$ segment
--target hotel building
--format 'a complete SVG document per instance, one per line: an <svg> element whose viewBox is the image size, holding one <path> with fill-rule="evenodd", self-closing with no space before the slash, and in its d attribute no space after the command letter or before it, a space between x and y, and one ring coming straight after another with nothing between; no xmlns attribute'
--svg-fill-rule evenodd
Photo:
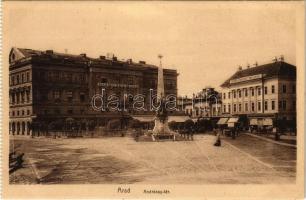
<svg viewBox="0 0 306 200"><path fill-rule="evenodd" d="M239 116L244 115L248 118L269 118L274 120L279 119L283 120L296 121L296 67L288 63L284 62L283 58L272 63L262 65L253 67L249 67L245 69L240 68L228 79L221 85L222 89L222 109L223 115Z"/></svg>
<svg viewBox="0 0 306 200"><path fill-rule="evenodd" d="M72 120L86 123L90 120L94 121L97 126L105 126L111 119L116 119L135 114L133 109L130 109L132 104L132 100L130 96L125 100L127 105L127 110L123 112L119 111L97 111L92 108L91 101L94 94L101 94L102 89L105 89L105 97L115 94L120 97L120 102L122 102L125 94L130 94L133 96L140 94L145 95L145 108L148 109L150 98L150 89L153 89L153 93L156 93L157 83L157 67L153 65L147 64L144 61L134 62L130 59L125 61L119 60L115 56L94 58L89 58L86 54L74 55L54 52L53 50L41 51L29 49L17 48L12 48L9 55L9 111L10 119L9 124L10 130L10 134L23 135L31 135L34 128L39 132L48 130L53 122L63 122L67 120ZM165 94L177 95L177 71L172 69L164 69Z"/></svg>

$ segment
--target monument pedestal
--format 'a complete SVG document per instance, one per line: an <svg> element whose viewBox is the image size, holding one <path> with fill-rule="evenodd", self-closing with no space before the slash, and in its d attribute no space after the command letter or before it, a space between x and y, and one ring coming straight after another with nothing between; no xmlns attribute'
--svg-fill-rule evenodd
<svg viewBox="0 0 306 200"><path fill-rule="evenodd" d="M169 125L168 127L168 122L166 119L164 122L159 119L158 120L158 116L155 120L155 125L152 132L153 132L152 136L152 140L154 141L165 140L175 140L175 132L170 130Z"/></svg>

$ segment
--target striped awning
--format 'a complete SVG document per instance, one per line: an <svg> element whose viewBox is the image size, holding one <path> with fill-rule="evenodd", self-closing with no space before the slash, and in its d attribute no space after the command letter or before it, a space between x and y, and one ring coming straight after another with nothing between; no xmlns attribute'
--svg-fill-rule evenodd
<svg viewBox="0 0 306 200"><path fill-rule="evenodd" d="M229 123L237 123L239 119L240 118L231 118L226 122Z"/></svg>
<svg viewBox="0 0 306 200"><path fill-rule="evenodd" d="M220 118L218 122L217 121L217 125L222 125L227 124L227 122L229 118Z"/></svg>

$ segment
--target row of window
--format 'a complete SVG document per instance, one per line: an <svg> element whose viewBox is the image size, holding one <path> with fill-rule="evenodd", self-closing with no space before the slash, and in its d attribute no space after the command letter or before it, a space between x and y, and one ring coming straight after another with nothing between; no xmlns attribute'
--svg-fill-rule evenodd
<svg viewBox="0 0 306 200"><path fill-rule="evenodd" d="M251 96L255 96L255 92L256 92L254 88L252 87L248 90L247 88L240 89L236 90L238 91L234 90L232 92L228 92L228 95L227 95L230 100L231 96L232 93L233 97L234 98L240 98L244 95L244 97L248 97L249 94L248 93L250 89L251 95ZM267 95L269 93L274 94L275 92L275 86L273 85L272 84L271 89L270 93L267 86L264 87L264 94ZM261 87L257 87L257 94L259 97L262 93L262 89ZM287 87L286 85L282 85L282 93L287 93ZM292 85L292 93L296 93L296 86L294 85ZM223 99L226 99L226 93L223 93ZM241 93L245 93L243 94Z"/></svg>
<svg viewBox="0 0 306 200"><path fill-rule="evenodd" d="M50 110L42 110L40 114L48 115L53 114L59 115L60 114L84 114L85 112L85 110L83 109L78 110L80 111L75 110L72 108L68 108L66 111L58 109Z"/></svg>
<svg viewBox="0 0 306 200"><path fill-rule="evenodd" d="M255 112L255 102L251 102L250 109L249 107L249 103L244 103L244 110L242 110L242 105L241 103L237 104L233 104L233 112L247 112L252 111L250 112ZM272 111L276 110L276 102L273 100L271 100L269 104L269 101L264 101L264 109L266 112L269 108L270 107ZM287 104L286 100L281 100L283 101L279 101L279 110L287 110ZM226 105L223 105L223 110L225 114L228 110L228 113L231 113L231 104L228 104L227 108L226 110ZM262 104L259 100L259 102L257 102L257 110L258 112L262 111ZM296 103L294 100L292 103L292 108L295 109L296 107Z"/></svg>
<svg viewBox="0 0 306 200"><path fill-rule="evenodd" d="M185 113L188 115L192 115L193 113L193 109L195 112L194 114L197 116L201 116L199 115L203 116L204 114L207 115L208 115L209 111L206 111L205 113L205 109L200 109L196 107L195 109L189 108L191 109L185 109ZM220 109L215 107L213 107L212 110L212 115L217 115L221 114L220 111Z"/></svg>
<svg viewBox="0 0 306 200"><path fill-rule="evenodd" d="M25 103L29 103L30 101L30 94L31 94L30 90L28 90L26 91L18 92L10 94L9 99L10 97L10 103L14 104Z"/></svg>
<svg viewBox="0 0 306 200"><path fill-rule="evenodd" d="M10 116L23 116L30 115L31 114L30 110L25 110L27 111L23 110L19 111L21 110L17 110L16 112L14 111L10 112Z"/></svg>
<svg viewBox="0 0 306 200"><path fill-rule="evenodd" d="M48 72L43 71L35 73L35 77L39 80L44 81L58 81L73 82L85 82L86 79L85 74L81 73L74 73L58 71L52 71Z"/></svg>
<svg viewBox="0 0 306 200"><path fill-rule="evenodd" d="M41 94L37 94L37 96L38 100L45 101L49 100L53 100L56 102L61 102L63 99L63 97L66 101L71 103L72 102L75 100L77 100L81 102L85 102L86 101L86 97L85 92L81 92L77 93L73 91L68 91L64 92L60 90L55 90L51 91L49 93L51 92L51 95L49 95L48 96L48 92L42 92Z"/></svg>
<svg viewBox="0 0 306 200"><path fill-rule="evenodd" d="M30 72L23 72L23 73L12 75L10 77L10 85L16 85L28 82L30 82Z"/></svg>

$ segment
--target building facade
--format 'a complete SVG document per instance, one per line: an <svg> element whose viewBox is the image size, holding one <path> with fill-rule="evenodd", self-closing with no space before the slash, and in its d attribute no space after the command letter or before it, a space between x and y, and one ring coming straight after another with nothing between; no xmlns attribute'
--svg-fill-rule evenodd
<svg viewBox="0 0 306 200"><path fill-rule="evenodd" d="M249 67L245 69L239 68L237 72L235 73L221 85L222 89L222 113L225 115L244 115L250 118L255 117L268 117L274 119L291 120L296 121L296 67L285 62L282 59L271 63L259 66Z"/></svg>
<svg viewBox="0 0 306 200"><path fill-rule="evenodd" d="M53 52L52 50L40 51L30 49L12 48L9 57L9 71L10 133L18 135L31 135L33 130L48 130L53 123L68 120L75 120L81 122L87 122L92 119L96 124L104 126L110 120L140 112L150 112L150 101L152 95L156 94L157 82L157 66L146 64L144 61L134 62L130 59L126 61L120 61L114 56L109 57L101 56L98 58L89 58L86 54L74 55ZM176 70L168 69L164 69L165 94L177 96L177 78L178 74ZM96 95L104 95L99 101L95 101L97 107L101 107L108 102L111 108L112 100L108 97L115 95L120 103L119 110L110 110L109 107L99 110L93 108L93 97ZM135 95L143 95L144 109L135 111L132 107L134 105Z"/></svg>
<svg viewBox="0 0 306 200"><path fill-rule="evenodd" d="M192 99L185 99L184 104L184 106L185 114L190 116L192 118L199 118L208 117L208 118L221 116L220 115L222 114L221 108L221 104L222 104L220 95L216 90L215 92L214 88L209 87L203 89L198 93L194 95Z"/></svg>

